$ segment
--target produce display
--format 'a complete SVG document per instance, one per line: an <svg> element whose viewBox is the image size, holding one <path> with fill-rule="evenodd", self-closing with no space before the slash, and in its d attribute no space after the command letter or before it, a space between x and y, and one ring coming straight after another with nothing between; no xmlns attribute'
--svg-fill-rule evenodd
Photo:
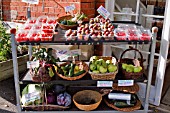
<svg viewBox="0 0 170 113"><path fill-rule="evenodd" d="M70 63L59 66L61 67L58 69L58 73L66 77L76 77L85 73L87 71L83 68L85 68L82 62L76 63L72 62Z"/></svg>
<svg viewBox="0 0 170 113"><path fill-rule="evenodd" d="M42 48L39 50L33 55L34 57L33 61L39 61L38 64L39 62L39 66L34 68L31 68L31 71L32 79L37 82L42 82L40 81L45 82L50 81L53 76L55 75L55 71L58 65L56 64L57 60L52 56L52 50L51 48L47 49L46 48Z"/></svg>
<svg viewBox="0 0 170 113"><path fill-rule="evenodd" d="M51 17L43 16L41 16L36 19L33 18L29 20L28 18L27 22L17 31L16 36L16 41L19 42L28 42L26 41L33 42L48 41L52 41L53 35L54 30L57 23L56 19Z"/></svg>
<svg viewBox="0 0 170 113"><path fill-rule="evenodd" d="M129 64L123 63L122 65L122 69L126 70L126 72L132 72L137 73L141 71L142 71L142 67L140 66L135 66L131 64Z"/></svg>
<svg viewBox="0 0 170 113"><path fill-rule="evenodd" d="M31 105L39 105L43 103L42 97L43 98L42 86L37 84L29 84L23 89L21 99L22 105L26 106Z"/></svg>
<svg viewBox="0 0 170 113"><path fill-rule="evenodd" d="M47 104L51 105L49 104L62 106L69 107L71 104L71 95L66 92L65 86L56 84L47 89L46 96L46 98Z"/></svg>
<svg viewBox="0 0 170 113"><path fill-rule="evenodd" d="M94 56L90 58L90 66L89 64L90 71L97 74L100 73L104 74L105 73L109 73L116 72L118 69L117 65L111 62L113 61L109 60L107 60L105 61L104 59L100 58L99 60L97 56Z"/></svg>
<svg viewBox="0 0 170 113"><path fill-rule="evenodd" d="M63 20L60 20L60 23L64 25L74 25L78 24L78 21L82 21L86 18L87 18L85 14L83 13L78 13L80 12L77 13L72 17L68 19L67 18Z"/></svg>

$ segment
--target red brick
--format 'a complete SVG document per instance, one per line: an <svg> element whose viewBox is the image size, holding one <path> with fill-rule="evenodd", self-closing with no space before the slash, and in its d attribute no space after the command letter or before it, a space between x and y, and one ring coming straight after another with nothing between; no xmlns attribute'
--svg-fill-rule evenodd
<svg viewBox="0 0 170 113"><path fill-rule="evenodd" d="M49 9L49 13L54 13L55 12L54 8L47 8Z"/></svg>
<svg viewBox="0 0 170 113"><path fill-rule="evenodd" d="M93 8L91 9L82 9L81 11L87 15L89 15L92 14L90 15L95 14L95 9Z"/></svg>
<svg viewBox="0 0 170 113"><path fill-rule="evenodd" d="M81 0L81 2L94 2L96 0ZM97 2L98 2L98 1L97 0Z"/></svg>

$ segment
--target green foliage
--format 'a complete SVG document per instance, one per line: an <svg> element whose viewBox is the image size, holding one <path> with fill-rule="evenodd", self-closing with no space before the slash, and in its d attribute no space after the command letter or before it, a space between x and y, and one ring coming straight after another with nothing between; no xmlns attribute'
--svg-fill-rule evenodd
<svg viewBox="0 0 170 113"><path fill-rule="evenodd" d="M2 24L1 20L0 23L0 63L2 61L6 61L6 60L11 58L11 47L10 34L8 34L7 35L6 30Z"/></svg>

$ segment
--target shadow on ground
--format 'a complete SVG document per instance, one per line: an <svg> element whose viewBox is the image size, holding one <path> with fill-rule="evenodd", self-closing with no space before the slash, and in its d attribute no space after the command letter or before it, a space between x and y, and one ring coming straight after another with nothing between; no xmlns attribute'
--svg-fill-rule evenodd
<svg viewBox="0 0 170 113"><path fill-rule="evenodd" d="M17 112L13 112L5 110L0 109L0 113L15 113Z"/></svg>
<svg viewBox="0 0 170 113"><path fill-rule="evenodd" d="M1 97L9 102L13 104L16 104L16 102L15 99L16 101L15 97L16 99L15 94L15 89L14 80L15 79L11 78L0 82L0 97Z"/></svg>

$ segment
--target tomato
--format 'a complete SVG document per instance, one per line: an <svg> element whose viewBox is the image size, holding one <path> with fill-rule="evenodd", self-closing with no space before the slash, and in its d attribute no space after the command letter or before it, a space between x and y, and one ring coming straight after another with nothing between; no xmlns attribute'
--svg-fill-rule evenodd
<svg viewBox="0 0 170 113"><path fill-rule="evenodd" d="M152 38L148 35L150 34L142 33L142 37L141 35L140 40L150 40Z"/></svg>
<svg viewBox="0 0 170 113"><path fill-rule="evenodd" d="M37 42L41 41L40 36L39 38L38 36L33 39Z"/></svg>
<svg viewBox="0 0 170 113"><path fill-rule="evenodd" d="M31 20L28 22L32 24L36 23L36 20Z"/></svg>
<svg viewBox="0 0 170 113"><path fill-rule="evenodd" d="M29 41L34 41L34 37L29 37Z"/></svg>

